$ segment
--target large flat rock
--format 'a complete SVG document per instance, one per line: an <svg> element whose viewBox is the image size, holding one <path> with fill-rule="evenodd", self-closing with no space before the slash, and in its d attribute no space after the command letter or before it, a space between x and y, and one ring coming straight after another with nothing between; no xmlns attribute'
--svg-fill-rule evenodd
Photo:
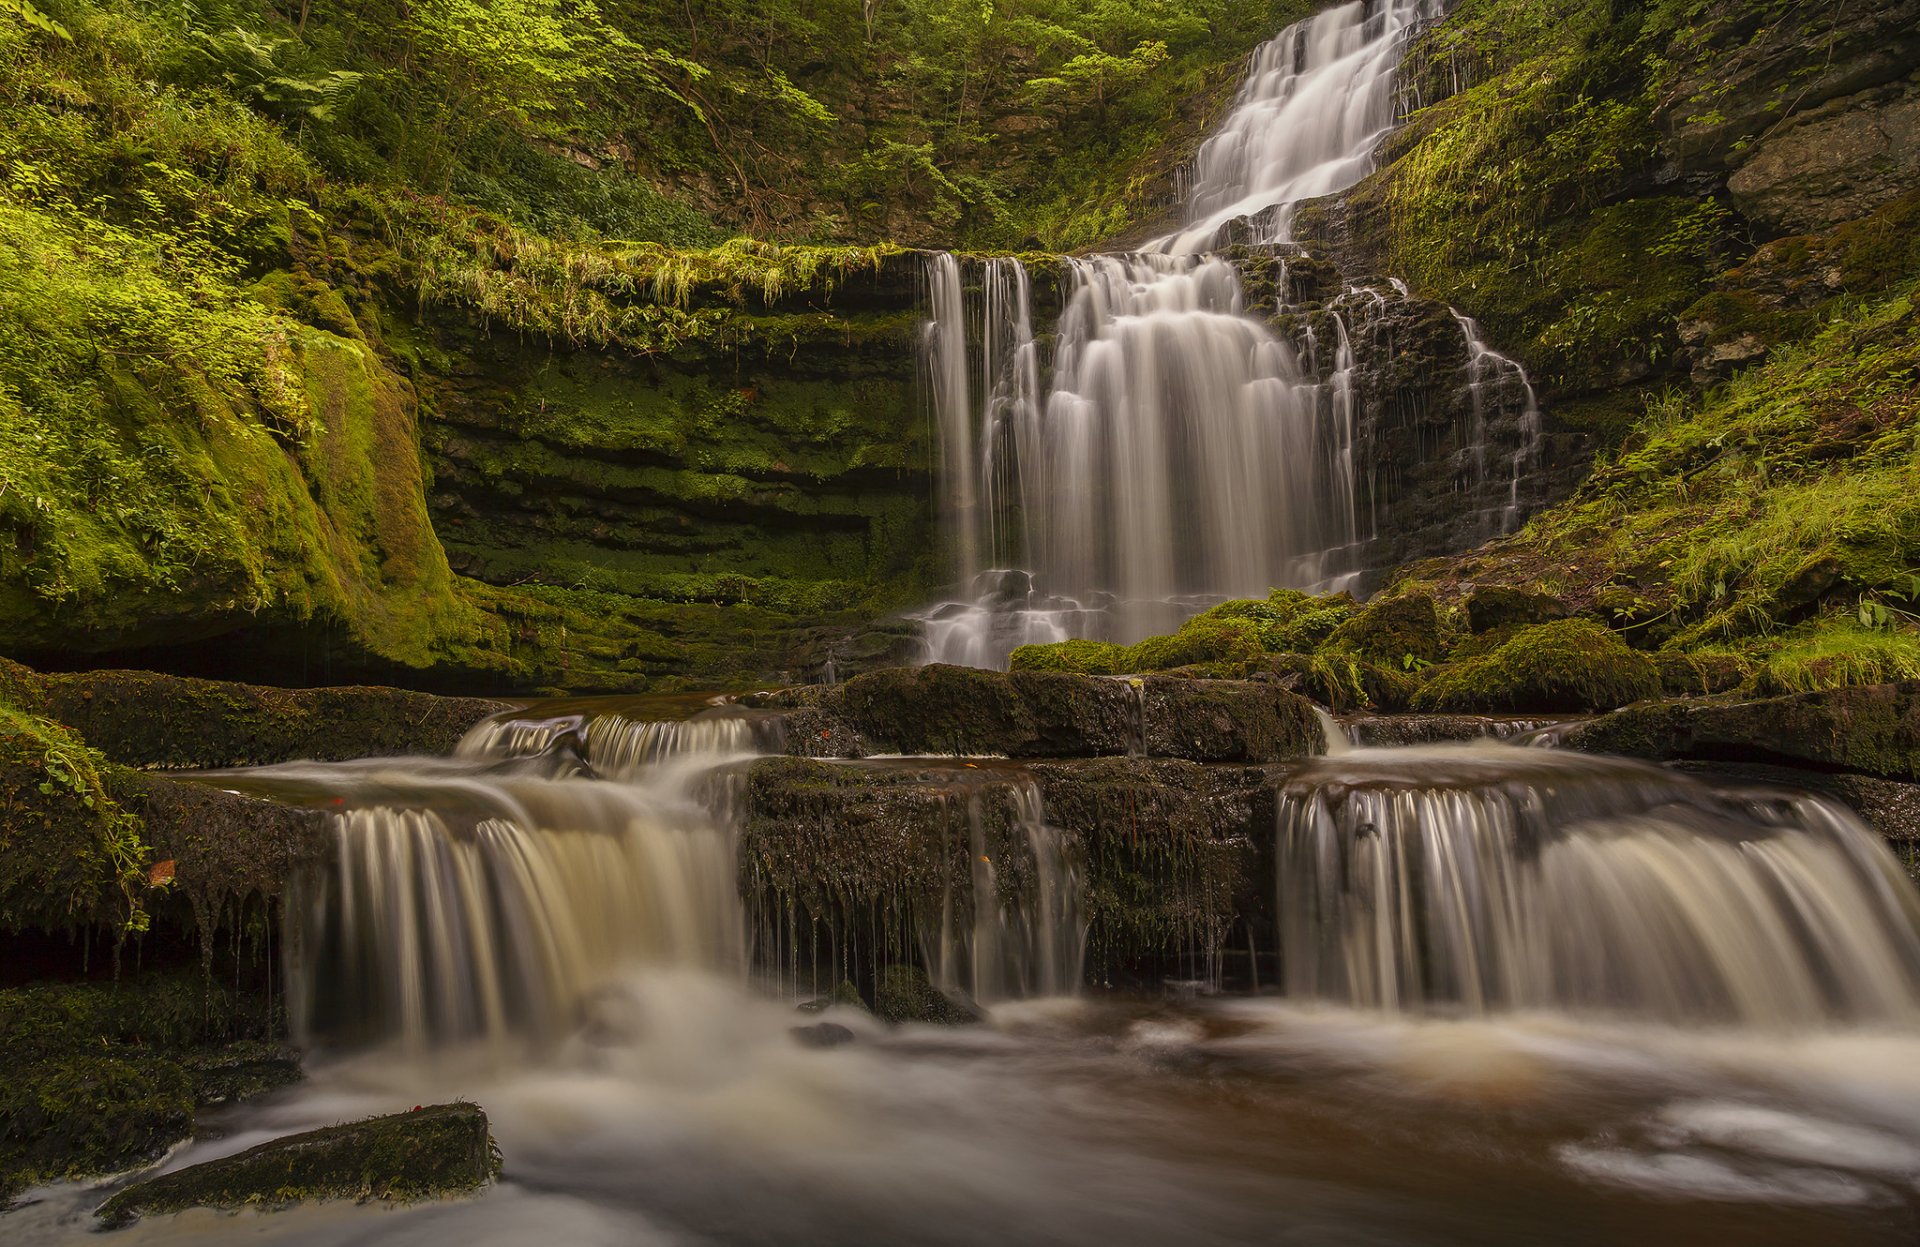
<svg viewBox="0 0 1920 1247"><path fill-rule="evenodd" d="M195 1207L224 1208L271 1207L322 1199L413 1200L475 1190L492 1181L501 1163L484 1112L475 1104L453 1103L319 1129L274 1140L231 1156L173 1171L128 1187L107 1200L97 1213L109 1225L124 1224L142 1216L176 1212Z"/></svg>

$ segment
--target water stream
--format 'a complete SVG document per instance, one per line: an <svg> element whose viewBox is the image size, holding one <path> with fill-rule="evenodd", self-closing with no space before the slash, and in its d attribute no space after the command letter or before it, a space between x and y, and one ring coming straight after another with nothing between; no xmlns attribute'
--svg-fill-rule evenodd
<svg viewBox="0 0 1920 1247"><path fill-rule="evenodd" d="M334 810L339 863L303 885L289 986L310 1049L308 1082L264 1102L211 1114L214 1130L164 1162L174 1168L327 1122L465 1095L486 1106L508 1161L502 1182L476 1199L391 1210L347 1205L150 1219L117 1236L128 1243L852 1243L1346 1243L1905 1243L1920 1226L1920 903L1883 846L1838 805L1798 795L1714 786L1642 764L1501 744L1345 751L1293 770L1271 823L1283 989L1251 997L1116 996L1078 991L1090 886L1071 841L1049 826L1042 789L1017 768L929 758L857 764L952 776L949 834L974 837L944 912L914 951L938 983L975 992L991 1009L987 1026L889 1028L851 1007L826 1011L855 1041L823 1052L793 1041L795 984L748 972L757 955L735 865L740 770L777 732L722 707L667 726L582 702L481 725L453 758L281 766L209 776L211 782ZM96 1190L48 1190L5 1221L9 1242L89 1242ZM986 801L1006 801L1039 891L1003 892L984 834Z"/></svg>

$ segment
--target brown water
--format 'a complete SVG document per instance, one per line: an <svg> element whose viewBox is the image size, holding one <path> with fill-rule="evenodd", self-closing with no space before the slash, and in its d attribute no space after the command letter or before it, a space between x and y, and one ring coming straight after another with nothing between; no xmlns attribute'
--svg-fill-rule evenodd
<svg viewBox="0 0 1920 1247"><path fill-rule="evenodd" d="M1488 1021L1418 1021L1255 999L1174 1004L1116 1000L1042 1001L998 1008L991 1028L887 1031L857 1014L836 1017L860 1036L845 1049L806 1051L791 1041L792 1010L702 973L632 975L605 994L577 1035L538 1062L506 1060L500 1050L441 1052L428 1061L372 1052L321 1063L310 1082L275 1102L222 1116L225 1138L198 1144L168 1162L179 1166L308 1126L465 1094L487 1106L508 1162L502 1182L479 1199L394 1210L335 1205L273 1214L190 1214L149 1222L114 1237L129 1244L222 1243L1165 1243L1911 1243L1920 1170L1920 1044L1912 1035L1859 1032L1762 1039L1738 1033L1590 1026L1547 1015ZM9 1243L79 1242L99 1193L64 1190L5 1221Z"/></svg>
<svg viewBox="0 0 1920 1247"><path fill-rule="evenodd" d="M595 728L591 707L568 733L496 732L455 758L276 767L209 780L336 810L342 864L296 896L291 989L314 1045L306 1084L206 1118L210 1134L166 1160L178 1168L299 1129L464 1096L487 1108L507 1162L501 1183L476 1198L396 1209L347 1205L150 1219L114 1237L125 1244L1048 1244L1894 1244L1920 1235L1920 1029L1912 1018L1913 888L1844 809L1775 794L1720 791L1651 767L1501 746L1354 752L1306 767L1281 801L1279 904L1321 906L1324 920L1293 935L1317 975L1293 997L1005 1000L984 1027L887 1029L860 1011L829 1011L856 1041L824 1052L799 1045L790 1029L817 1020L749 985L746 920L732 878L736 764L761 736L703 717L664 735L621 714ZM950 961L1003 966L1002 989L1043 982L1040 928L1071 936L1080 884L1069 860L1045 886L1057 902L992 936L954 928ZM64 1185L0 1220L8 1245L89 1242L104 1186ZM1726 1008L1646 992L1665 981L1727 984ZM1573 930L1582 957L1526 960ZM1666 936L1621 917L1642 911L1680 921ZM1820 970L1819 959L1851 950L1860 964ZM971 769L1017 785L1017 766Z"/></svg>

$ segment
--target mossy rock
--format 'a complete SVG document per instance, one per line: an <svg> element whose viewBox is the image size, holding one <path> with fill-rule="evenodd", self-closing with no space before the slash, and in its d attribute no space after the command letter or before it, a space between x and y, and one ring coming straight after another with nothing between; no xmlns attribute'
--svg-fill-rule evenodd
<svg viewBox="0 0 1920 1247"><path fill-rule="evenodd" d="M1440 618L1434 599L1425 593L1409 593L1370 602L1335 630L1328 639L1327 646L1346 649L1378 664L1399 665L1410 659L1425 663L1437 661L1443 654Z"/></svg>
<svg viewBox="0 0 1920 1247"><path fill-rule="evenodd" d="M1013 650L1009 659L1009 669L1013 671L1050 671L1102 676L1125 674L1130 647L1118 643L1073 639L1055 643L1024 645Z"/></svg>
<svg viewBox="0 0 1920 1247"><path fill-rule="evenodd" d="M1569 619L1522 629L1491 653L1434 668L1412 700L1411 709L1424 713L1577 713L1609 709L1659 694L1659 675L1649 656L1633 650L1601 626L1587 619Z"/></svg>
<svg viewBox="0 0 1920 1247"><path fill-rule="evenodd" d="M1920 683L1904 682L1757 699L1678 699L1628 707L1571 729L1563 741L1568 747L1661 760L1682 758L1712 761L1770 762L1829 771L1848 771L1898 780L1920 780Z"/></svg>
<svg viewBox="0 0 1920 1247"><path fill-rule="evenodd" d="M318 1199L371 1199L409 1201L477 1190L492 1181L501 1166L484 1111L471 1103L453 1103L328 1127L271 1141L232 1156L177 1170L134 1185L112 1196L97 1212L108 1225L122 1225L142 1216L176 1212L195 1207L229 1208L282 1205Z"/></svg>
<svg viewBox="0 0 1920 1247"><path fill-rule="evenodd" d="M370 756L449 753L475 722L511 708L507 703L474 698L455 698L374 686L289 689L178 677L153 672L104 670L43 677L45 713L77 730L110 759L130 766L194 768L258 765L301 759L331 761Z"/></svg>
<svg viewBox="0 0 1920 1247"><path fill-rule="evenodd" d="M196 1100L193 1077L177 1060L149 1052L118 1050L109 1052L76 1052L23 1064L7 1063L6 1076L0 1080L0 1197L39 1182L122 1172L155 1161L190 1133Z"/></svg>
<svg viewBox="0 0 1920 1247"><path fill-rule="evenodd" d="M1733 691L1752 681L1759 669L1753 661L1741 655L1726 653L1693 654L1663 649L1652 656L1659 674L1662 692L1672 697L1709 696Z"/></svg>
<svg viewBox="0 0 1920 1247"><path fill-rule="evenodd" d="M263 1041L273 1028L270 1011L261 997L236 995L193 974L149 974L119 981L32 985L0 991L0 1197L36 1183L119 1172L152 1162L190 1133L195 1106L260 1093L299 1079L298 1061L289 1050Z"/></svg>
<svg viewBox="0 0 1920 1247"><path fill-rule="evenodd" d="M1405 710L1419 683L1413 674L1405 670L1371 662L1349 651L1331 649L1316 653L1287 653L1267 656L1259 669L1276 677L1287 687L1336 712L1365 708L1388 713Z"/></svg>
<svg viewBox="0 0 1920 1247"><path fill-rule="evenodd" d="M965 998L941 992L929 980L925 971L918 966L892 965L881 970L875 997L874 1013L881 1019L898 1024L916 1023L946 1025L963 1025L981 1022L985 1016L978 1006Z"/></svg>
<svg viewBox="0 0 1920 1247"><path fill-rule="evenodd" d="M1552 595L1500 586L1492 586L1475 590L1465 601L1470 630L1477 634L1509 626L1529 626L1565 618L1572 613L1567 603Z"/></svg>
<svg viewBox="0 0 1920 1247"><path fill-rule="evenodd" d="M1204 761L1272 762L1311 756L1318 738L1310 704L1271 683L1153 676L1127 681L1051 671L1025 670L1008 673L936 665L868 673L815 696L800 716L806 729L789 739L796 753L821 754L856 740L873 751L937 755L1004 755L1012 757L1083 757L1128 754L1144 744L1150 754Z"/></svg>

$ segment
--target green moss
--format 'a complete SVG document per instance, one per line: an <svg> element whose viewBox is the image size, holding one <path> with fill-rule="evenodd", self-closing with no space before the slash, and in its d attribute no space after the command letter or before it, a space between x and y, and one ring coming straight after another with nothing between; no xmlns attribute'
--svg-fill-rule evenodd
<svg viewBox="0 0 1920 1247"><path fill-rule="evenodd" d="M1132 648L1114 643L1074 639L1062 642L1021 646L1011 652L1008 669L1016 671L1055 671L1102 676L1125 674Z"/></svg>
<svg viewBox="0 0 1920 1247"><path fill-rule="evenodd" d="M1490 654L1435 667L1412 700L1413 710L1426 712L1503 713L1571 713L1608 709L1657 694L1660 680L1653 662L1595 623L1578 618L1524 628Z"/></svg>
<svg viewBox="0 0 1920 1247"><path fill-rule="evenodd" d="M103 1204L97 1214L109 1225L124 1224L142 1216L175 1212L194 1207L231 1208L278 1205L317 1199L377 1199L399 1202L426 1199L476 1190L491 1182L500 1169L500 1155L492 1139L485 1114L475 1104L454 1103L329 1127L271 1141L232 1156L174 1171L126 1188Z"/></svg>
<svg viewBox="0 0 1920 1247"><path fill-rule="evenodd" d="M272 1020L260 999L237 996L194 975L146 975L111 983L51 984L0 990L0 1198L37 1183L119 1172L153 1161L188 1134L196 1104L284 1084L298 1069L276 1048L269 1057L256 1038L269 1032ZM253 1066L247 1079L234 1076L243 1063ZM241 1041L238 1056L228 1045Z"/></svg>
<svg viewBox="0 0 1920 1247"><path fill-rule="evenodd" d="M1828 617L1783 636L1759 650L1762 663L1756 681L1758 691L1769 694L1809 692L1898 681L1920 680L1920 633L1910 628L1895 630L1864 628L1851 616Z"/></svg>
<svg viewBox="0 0 1920 1247"><path fill-rule="evenodd" d="M1348 650L1377 664L1412 665L1436 661L1443 652L1440 620L1434 599L1425 593L1403 592L1374 599L1334 631L1326 642L1330 647Z"/></svg>

